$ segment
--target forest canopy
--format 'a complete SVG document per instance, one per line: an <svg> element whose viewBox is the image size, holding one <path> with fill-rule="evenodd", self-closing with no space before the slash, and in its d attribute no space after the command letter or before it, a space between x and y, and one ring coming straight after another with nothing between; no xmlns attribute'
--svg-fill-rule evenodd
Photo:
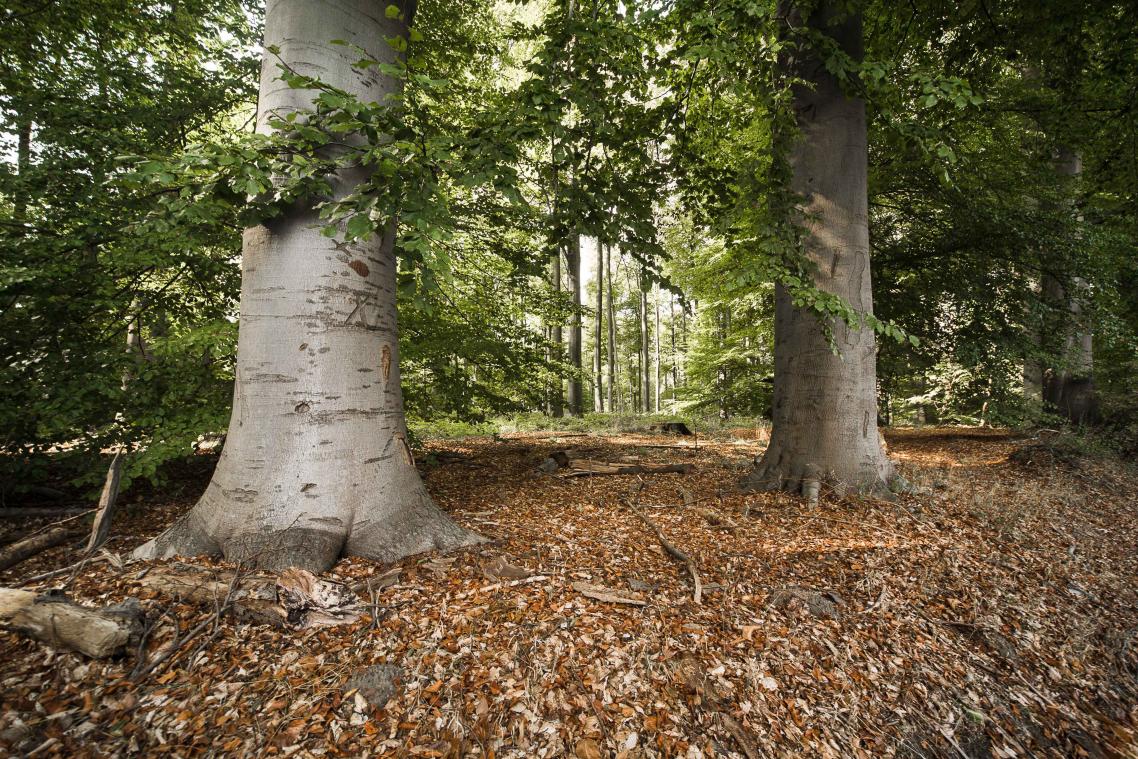
<svg viewBox="0 0 1138 759"><path fill-rule="evenodd" d="M1124 3L864 3L864 50L854 55L821 30L787 23L787 3L421 1L392 58L331 37L359 66L403 83L388 102L368 102L319 77L299 72L270 47L265 65L279 84L302 93L306 105L254 128L264 11L257 3L215 0L139 5L109 0L46 6L17 0L3 10L0 71L0 327L4 488L22 488L48 476L45 452L63 453L69 477L93 486L102 480L99 452L125 446L128 478L154 475L163 462L188 455L201 436L224 434L235 376L242 229L278 219L297 203L312 203L323 231L346 244L395 230L401 381L412 429L470 428L517 415L666 414L691 421L772 416L776 288L824 324L865 324L876 333L876 412L881 423L1051 424L1071 415L1069 377L1092 382L1095 402L1072 420L1132 428L1138 339L1136 48ZM866 110L872 311L816 285L792 209L801 199L788 180L796 129L793 90L809 86L786 61L809 50ZM370 167L366 180L337 196L335 173L356 162Z"/></svg>

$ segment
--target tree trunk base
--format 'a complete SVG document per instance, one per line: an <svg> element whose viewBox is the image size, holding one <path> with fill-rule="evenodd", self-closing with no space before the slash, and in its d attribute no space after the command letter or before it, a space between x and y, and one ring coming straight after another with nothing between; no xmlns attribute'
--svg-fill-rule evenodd
<svg viewBox="0 0 1138 759"><path fill-rule="evenodd" d="M422 503L393 518L385 518L382 513L373 520L360 520L348 531L344 520L325 516L326 529L294 524L280 529L238 530L224 538L212 533L199 511L207 501L201 503L162 534L139 547L132 554L133 558L148 559L201 555L221 558L253 568L278 572L291 567L298 567L317 574L330 569L342 555L354 555L390 564L407 556L434 550L445 552L486 541L483 537L459 526L425 497Z"/></svg>
<svg viewBox="0 0 1138 759"><path fill-rule="evenodd" d="M773 442L753 469L741 481L738 486L742 492L760 492L783 491L801 495L812 503L817 502L824 486L839 497L853 493L894 500L895 496L892 486L895 476L890 462L883 452L878 456L867 455L864 461L853 463L852 472L839 473L834 471L825 471L806 456L795 455Z"/></svg>
<svg viewBox="0 0 1138 759"><path fill-rule="evenodd" d="M1045 401L1057 412L1074 425L1093 425L1100 421L1097 395L1093 379L1066 375L1061 375L1048 380L1044 393Z"/></svg>

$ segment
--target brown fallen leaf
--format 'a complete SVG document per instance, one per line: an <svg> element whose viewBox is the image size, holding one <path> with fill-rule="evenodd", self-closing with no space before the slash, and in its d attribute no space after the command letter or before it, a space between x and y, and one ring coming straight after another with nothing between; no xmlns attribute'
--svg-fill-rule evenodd
<svg viewBox="0 0 1138 759"><path fill-rule="evenodd" d="M745 727L728 714L722 714L721 717L725 727L736 741L747 759L760 759L763 755L754 744L753 737Z"/></svg>
<svg viewBox="0 0 1138 759"><path fill-rule="evenodd" d="M534 573L524 568L512 565L507 561L505 556L499 556L494 561L482 566L482 571L486 578L494 581L506 579L504 580L525 579Z"/></svg>
<svg viewBox="0 0 1138 759"><path fill-rule="evenodd" d="M578 741L575 747L575 754L578 759L601 759L602 755L601 750L597 742L591 739L583 739Z"/></svg>

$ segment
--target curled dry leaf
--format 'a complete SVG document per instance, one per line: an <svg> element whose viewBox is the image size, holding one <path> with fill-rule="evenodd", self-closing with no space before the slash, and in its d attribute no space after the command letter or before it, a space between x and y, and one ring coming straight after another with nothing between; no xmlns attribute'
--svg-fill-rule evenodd
<svg viewBox="0 0 1138 759"><path fill-rule="evenodd" d="M509 563L505 556L500 556L490 562L482 566L482 571L486 578L494 581L501 580L513 580L526 578L534 574L534 573L522 567L515 566Z"/></svg>
<svg viewBox="0 0 1138 759"><path fill-rule="evenodd" d="M574 751L577 759L602 759L602 753L600 747L596 741L591 739L582 739L577 742Z"/></svg>

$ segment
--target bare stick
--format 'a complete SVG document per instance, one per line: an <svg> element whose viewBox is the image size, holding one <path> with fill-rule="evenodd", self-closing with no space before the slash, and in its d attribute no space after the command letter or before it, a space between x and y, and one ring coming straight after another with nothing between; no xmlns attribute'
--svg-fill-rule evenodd
<svg viewBox="0 0 1138 759"><path fill-rule="evenodd" d="M691 576L694 588L693 599L696 604L702 604L702 583L695 563L688 554L682 551L668 541L660 528L653 522L635 505L627 500L626 504L646 526L653 530L666 553L680 563L685 564Z"/></svg>
<svg viewBox="0 0 1138 759"><path fill-rule="evenodd" d="M155 656L153 660L144 663L140 657L140 665L131 676L137 682L142 680L181 650L185 645L211 626L216 627L219 623L222 616L228 609L239 581L241 574L239 569L233 576L224 599L215 609L213 615L193 627L184 635L177 639L163 651Z"/></svg>
<svg viewBox="0 0 1138 759"><path fill-rule="evenodd" d="M86 549L86 554L91 554L106 541L109 534L111 523L117 507L121 478L125 456L124 451L120 448L114 455L108 470L97 508L89 540Z"/></svg>
<svg viewBox="0 0 1138 759"><path fill-rule="evenodd" d="M0 571L8 569L46 550L61 544L76 536L76 533L67 527L56 527L54 529L27 537L8 546L0 553Z"/></svg>
<svg viewBox="0 0 1138 759"><path fill-rule="evenodd" d="M42 573L25 579L15 584L14 587L20 587L68 573L83 567L85 564L108 560L108 556L100 556L96 557L85 557L80 561L62 568Z"/></svg>
<svg viewBox="0 0 1138 759"><path fill-rule="evenodd" d="M0 519L19 519L62 516L68 517L55 524L76 519L90 513L92 509L73 507L10 507L0 509Z"/></svg>

